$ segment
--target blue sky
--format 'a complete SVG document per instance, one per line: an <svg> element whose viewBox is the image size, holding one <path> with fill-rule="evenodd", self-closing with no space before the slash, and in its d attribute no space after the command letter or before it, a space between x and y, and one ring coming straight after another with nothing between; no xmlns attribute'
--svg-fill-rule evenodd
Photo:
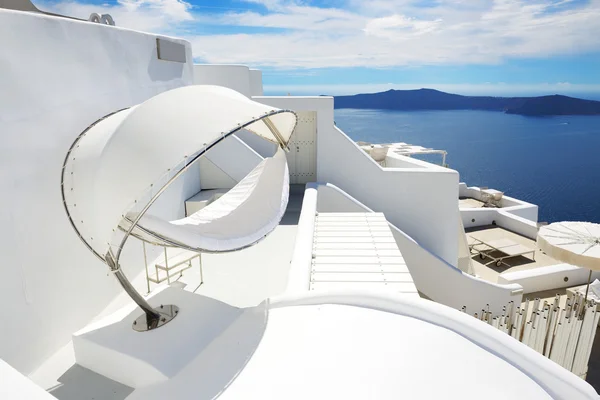
<svg viewBox="0 0 600 400"><path fill-rule="evenodd" d="M85 18L92 12L106 12L112 15L119 26L184 37L192 43L196 62L245 64L262 69L265 92L273 94L348 94L383 90L428 87L465 94L515 95L560 93L600 99L600 0L314 0L229 0L217 1L195 0L33 0L39 8Z"/></svg>

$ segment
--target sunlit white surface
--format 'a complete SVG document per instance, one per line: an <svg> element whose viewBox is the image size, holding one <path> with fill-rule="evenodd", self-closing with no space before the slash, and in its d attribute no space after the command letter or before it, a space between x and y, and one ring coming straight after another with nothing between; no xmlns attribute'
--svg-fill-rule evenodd
<svg viewBox="0 0 600 400"><path fill-rule="evenodd" d="M600 270L600 224L585 222L576 222L567 221L553 223L540 228L537 238L537 245L547 254L555 259L581 267L596 270Z"/></svg>
<svg viewBox="0 0 600 400"><path fill-rule="evenodd" d="M143 208L175 174L191 161L195 155L217 143L225 136L243 127L266 140L286 146L296 124L296 114L258 103L231 89L208 85L197 85L179 88L159 94L131 110L122 111L129 114L123 117L118 113L91 127L77 143L66 162L64 174L66 182L63 188L67 209L78 216L72 221L85 242L102 258L113 244L118 245L115 232L125 213ZM97 130L104 140L96 140ZM118 118L117 124L111 121Z"/></svg>
<svg viewBox="0 0 600 400"><path fill-rule="evenodd" d="M200 251L226 252L239 249L252 245L266 236L278 225L286 209L289 195L289 174L284 151L280 149L275 155L262 161L233 188L205 207L185 218L172 221L166 221L148 214L142 216L133 232L137 237L143 238L147 237L147 241L153 242L153 237L146 233L163 238ZM139 213L127 213L128 222L138 219ZM122 224L124 229L130 229L130 223Z"/></svg>
<svg viewBox="0 0 600 400"><path fill-rule="evenodd" d="M161 399L170 397L181 399L212 398L218 395L222 399L255 398L272 399L329 399L334 398L355 399L374 398L383 399L416 398L420 399L449 398L480 399L485 392L486 398L499 399L513 398L550 399L551 395L523 371L467 338L427 320L378 310L371 307L328 304L324 299L325 304L305 305L274 304L268 311L266 327L263 327L260 315L249 311L232 324L176 377L167 382L136 390L128 399ZM445 325L452 323L451 313L444 313L449 320ZM398 305L407 301L397 296ZM470 377L470 383L465 385L465 375ZM432 304L434 308L443 306Z"/></svg>

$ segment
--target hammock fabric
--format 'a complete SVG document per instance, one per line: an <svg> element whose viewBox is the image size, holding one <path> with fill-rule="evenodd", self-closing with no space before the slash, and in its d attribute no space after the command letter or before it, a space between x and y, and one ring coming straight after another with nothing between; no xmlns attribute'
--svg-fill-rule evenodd
<svg viewBox="0 0 600 400"><path fill-rule="evenodd" d="M87 128L75 141L68 152L63 166L62 191L65 207L71 223L84 243L99 257L104 260L107 253L119 246L123 227L128 228L137 215L204 153L225 138L242 128L285 148L296 125L296 116L292 111L282 110L256 102L233 90L218 86L194 85L171 90L153 97L141 104L106 116ZM179 245L186 248L211 251L230 251L251 245L275 228L284 212L288 194L288 173L285 155L280 149L274 156L263 161L230 192L201 211L187 218L175 221L162 220L156 216L143 215L133 233L140 239L156 243Z"/></svg>
<svg viewBox="0 0 600 400"><path fill-rule="evenodd" d="M285 213L289 194L289 174L285 154L280 148L274 157L263 159L243 180L221 197L195 213L183 219L169 221L147 214L142 217L132 232L134 236L146 241L162 245L182 247L193 250L215 252L226 252L246 247L259 241L276 227ZM138 213L128 213L121 225L122 230L128 230L132 221L136 219Z"/></svg>

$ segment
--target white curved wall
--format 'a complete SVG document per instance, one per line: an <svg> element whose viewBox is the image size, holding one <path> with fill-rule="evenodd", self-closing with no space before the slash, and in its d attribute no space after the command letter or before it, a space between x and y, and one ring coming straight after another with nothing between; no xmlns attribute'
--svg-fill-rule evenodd
<svg viewBox="0 0 600 400"><path fill-rule="evenodd" d="M376 293L350 290L333 293L321 293L317 292L286 294L271 299L269 306L271 310L289 307L319 305L342 305L362 307L405 316L425 321L458 334L490 353L514 366L543 388L554 399L572 400L579 399L598 399L598 395L591 385L544 356L503 332L468 315L431 302L391 293ZM489 396L483 389L474 396L464 397L483 399L496 397L499 393L489 386ZM435 374L431 376L412 377L418 379L422 379L421 384L439 384ZM459 390L446 396L436 396L430 398L461 398ZM466 374L461 377L464 385L468 385L470 379L475 379L472 374ZM481 374L490 373L485 368L486 362L481 358ZM502 381L503 373L498 373L499 385L509 385L512 383ZM407 398L420 398L423 391ZM508 395L504 398L520 398ZM450 384L445 386L450 390Z"/></svg>
<svg viewBox="0 0 600 400"><path fill-rule="evenodd" d="M194 74L193 83L197 85L216 85L230 88L239 92L248 97L252 96L251 83L251 75L248 67L241 65L209 65L197 64L193 66Z"/></svg>
<svg viewBox="0 0 600 400"><path fill-rule="evenodd" d="M0 9L0 35L3 39L0 55L0 133L2 137L0 156L0 249L3 259L0 269L0 298L5 306L0 311L1 328L0 357L24 374L30 373L46 357L68 342L72 333L90 320L121 290L114 278L108 274L107 267L93 256L80 241L67 220L60 195L60 175L64 156L76 136L97 119L113 111L139 103L163 91L193 83L191 46L186 41L164 38L185 46L187 63L181 63L158 60L156 52L156 35L63 18ZM187 190L194 190L183 183L174 186L152 210L167 217L179 217ZM142 270L141 249L134 245L124 265L125 273L133 274ZM169 198L181 201L181 207L173 210Z"/></svg>

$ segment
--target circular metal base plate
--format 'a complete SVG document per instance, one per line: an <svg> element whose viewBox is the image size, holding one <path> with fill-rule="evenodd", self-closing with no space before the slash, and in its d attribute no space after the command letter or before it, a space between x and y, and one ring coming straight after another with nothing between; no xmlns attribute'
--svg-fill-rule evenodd
<svg viewBox="0 0 600 400"><path fill-rule="evenodd" d="M153 309L161 316L157 319L150 317L145 313L140 316L134 321L132 326L135 331L142 332L149 331L160 327L166 324L176 317L179 312L179 308L174 305L161 305L160 307Z"/></svg>

